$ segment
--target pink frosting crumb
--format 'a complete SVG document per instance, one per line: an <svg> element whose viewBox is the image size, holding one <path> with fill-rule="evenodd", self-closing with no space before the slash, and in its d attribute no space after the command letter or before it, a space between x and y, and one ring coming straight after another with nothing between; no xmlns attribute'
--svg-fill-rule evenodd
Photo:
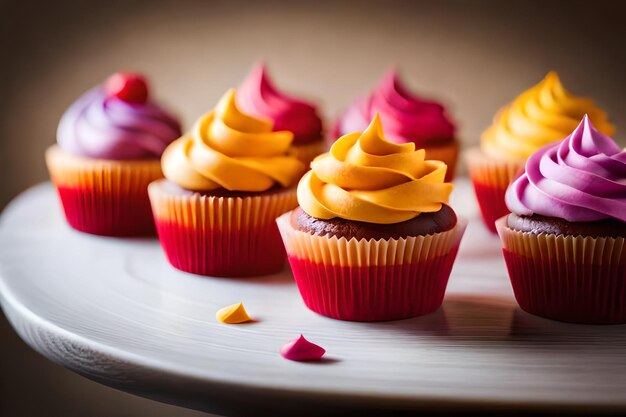
<svg viewBox="0 0 626 417"><path fill-rule="evenodd" d="M286 359L294 361L313 361L320 360L325 353L325 349L320 346L306 340L302 334L296 339L282 346L279 353Z"/></svg>

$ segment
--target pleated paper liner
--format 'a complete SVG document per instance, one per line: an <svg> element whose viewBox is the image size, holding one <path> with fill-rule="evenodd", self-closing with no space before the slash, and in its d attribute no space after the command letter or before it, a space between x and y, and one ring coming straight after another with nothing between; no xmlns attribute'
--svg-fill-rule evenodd
<svg viewBox="0 0 626 417"><path fill-rule="evenodd" d="M183 271L206 276L236 277L265 275L277 272L283 268L285 260L285 251L275 221L276 217L297 206L296 191L295 187L265 194L242 197L227 197L207 196L194 192L183 190L166 180L159 180L149 185L149 193L160 243L170 263L176 268Z"/></svg>
<svg viewBox="0 0 626 417"><path fill-rule="evenodd" d="M323 153L326 152L326 147L324 139L320 137L320 140L318 140L300 145L292 145L289 149L288 153L296 157L308 167L314 158Z"/></svg>
<svg viewBox="0 0 626 417"><path fill-rule="evenodd" d="M450 182L454 180L456 171L459 149L458 141L454 141L447 144L440 146L425 147L425 155L426 159L443 161L447 165L447 169L445 179L446 182Z"/></svg>
<svg viewBox="0 0 626 417"><path fill-rule="evenodd" d="M92 159L72 155L65 152L55 145L46 150L46 161L51 179L57 189L67 221L74 229L91 234L110 236L138 236L154 234L155 230L147 190L148 183L162 177L159 159L119 161Z"/></svg>
<svg viewBox="0 0 626 417"><path fill-rule="evenodd" d="M506 225L506 216L495 222L503 245L503 253L516 299L522 309L538 316L566 322L596 324L611 324L626 323L626 246L624 238L599 237L595 238L579 236L548 234L537 234L515 231Z"/></svg>
<svg viewBox="0 0 626 417"><path fill-rule="evenodd" d="M523 171L525 163L524 159L499 160L495 160L483 154L479 148L472 148L466 152L466 159L468 166L470 178L472 182L483 220L486 226L492 233L496 233L495 221L501 217L509 213L509 211L505 204L505 194L508 187Z"/></svg>
<svg viewBox="0 0 626 417"><path fill-rule="evenodd" d="M358 240L315 235L294 229L290 221L290 213L286 213L277 220L297 286L305 304L313 311L331 318L354 321L382 321L414 317L430 313L439 308L443 300L448 280L467 222L463 219L459 219L457 226L449 231L432 235L384 240Z"/></svg>

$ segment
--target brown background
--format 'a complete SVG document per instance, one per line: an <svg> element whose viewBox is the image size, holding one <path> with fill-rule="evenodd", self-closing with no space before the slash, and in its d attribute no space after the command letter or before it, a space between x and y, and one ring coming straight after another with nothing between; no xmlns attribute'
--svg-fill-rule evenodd
<svg viewBox="0 0 626 417"><path fill-rule="evenodd" d="M278 86L319 101L326 117L331 119L357 95L368 92L385 70L396 64L411 89L444 101L459 126L459 135L466 147L477 142L480 133L500 106L542 78L549 69L556 69L569 91L594 97L609 113L618 130L617 140L626 140L626 39L624 2L556 2L455 1L441 2L375 1L360 2L230 1L64 1L52 2L0 2L0 52L4 58L0 70L3 87L0 96L0 208L23 189L47 178L42 153L55 139L55 128L62 113L80 94L120 68L147 72L158 97L179 113L188 127L197 115L209 109L226 89L239 83L255 60L265 59ZM52 365L25 347L2 320L0 327L0 415L184 415L197 414L128 396L90 382Z"/></svg>

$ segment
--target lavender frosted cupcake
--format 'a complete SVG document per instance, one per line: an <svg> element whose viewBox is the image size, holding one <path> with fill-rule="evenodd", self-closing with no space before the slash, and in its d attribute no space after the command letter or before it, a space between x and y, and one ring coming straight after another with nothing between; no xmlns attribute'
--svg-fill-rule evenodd
<svg viewBox="0 0 626 417"><path fill-rule="evenodd" d="M503 243L503 251L515 296L522 309L533 314L562 321L599 324L626 323L626 153L611 138L596 130L586 115L579 126L561 142L545 146L530 156L525 166L525 172L506 191L506 203L512 213L498 220L496 226Z"/></svg>
<svg viewBox="0 0 626 417"><path fill-rule="evenodd" d="M160 157L167 145L181 135L180 124L172 115L150 100L147 83L141 75L126 73L115 73L105 83L90 90L78 99L63 115L57 131L57 144L46 150L46 161L51 178L57 189L68 223L77 230L92 234L112 236L133 236L154 233L154 225L146 187L151 181L161 178Z"/></svg>

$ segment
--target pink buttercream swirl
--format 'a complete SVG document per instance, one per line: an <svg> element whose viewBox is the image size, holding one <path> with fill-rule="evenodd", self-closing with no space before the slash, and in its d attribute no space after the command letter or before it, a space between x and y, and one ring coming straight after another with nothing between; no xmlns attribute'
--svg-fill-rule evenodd
<svg viewBox="0 0 626 417"><path fill-rule="evenodd" d="M278 90L270 80L264 65L260 64L255 66L237 90L237 102L239 106L245 113L270 119L274 122L273 131L291 131L294 135L293 144L302 144L322 139L322 122L314 105L306 101L289 96Z"/></svg>
<svg viewBox="0 0 626 417"><path fill-rule="evenodd" d="M387 138L397 143L414 142L418 147L442 145L454 140L455 127L446 114L444 107L439 103L422 99L414 95L402 84L396 71L392 70L385 74L378 86L370 95L356 99L339 119L334 132L336 136L341 136L352 132L365 130L377 112L380 116Z"/></svg>
<svg viewBox="0 0 626 417"><path fill-rule="evenodd" d="M506 202L509 209L515 214L528 216L534 214L561 218L571 222L588 222L609 219L616 219L626 223L626 153L609 137L596 130L586 115L578 126L563 142L548 145L538 150L527 160L524 174L509 187L506 194Z"/></svg>

